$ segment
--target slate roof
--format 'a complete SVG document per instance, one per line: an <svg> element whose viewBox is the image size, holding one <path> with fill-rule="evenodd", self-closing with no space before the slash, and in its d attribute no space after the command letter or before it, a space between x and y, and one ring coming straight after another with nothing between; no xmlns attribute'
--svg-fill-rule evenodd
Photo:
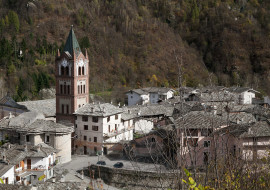
<svg viewBox="0 0 270 190"><path fill-rule="evenodd" d="M109 103L97 104L91 103L89 103L85 105L77 110L74 114L77 115L87 115L92 116L105 117L117 114L122 113L122 109L115 106Z"/></svg>
<svg viewBox="0 0 270 190"><path fill-rule="evenodd" d="M44 116L42 114L34 112L25 112L14 118L3 118L0 122L0 129L14 130L18 132L25 132L29 134L33 133L37 134L42 133L47 133L68 134L73 132L73 127L68 126L48 120L44 120Z"/></svg>
<svg viewBox="0 0 270 190"><path fill-rule="evenodd" d="M64 52L68 52L72 57L74 52L75 50L75 55L78 56L81 52L81 50L78 42L74 32L73 27L72 27L70 31L65 45L63 50Z"/></svg>
<svg viewBox="0 0 270 190"><path fill-rule="evenodd" d="M173 89L164 87L146 87L148 88L135 89L128 91L130 92L132 91L140 95L146 95L150 93L155 93L162 94L166 93L171 90L175 91Z"/></svg>
<svg viewBox="0 0 270 190"><path fill-rule="evenodd" d="M2 176L14 166L12 165L8 165L4 163L1 163L0 161L0 178Z"/></svg>
<svg viewBox="0 0 270 190"><path fill-rule="evenodd" d="M51 133L64 134L68 134L74 132L73 127L69 127L53 121L47 120L37 119L37 120L30 124L29 124L22 128L17 129L18 132L27 132L28 134L35 133Z"/></svg>
<svg viewBox="0 0 270 190"><path fill-rule="evenodd" d="M254 118L253 114L249 113L241 112L239 113L229 113L229 121L233 123L237 123L235 124L240 123L242 124L247 123L252 123L256 121L255 116ZM227 116L227 114L223 116L226 118Z"/></svg>
<svg viewBox="0 0 270 190"><path fill-rule="evenodd" d="M228 92L238 93L242 93L246 91L250 91L250 90L254 92L258 92L252 89L253 88L245 87L229 87L231 88L226 88L226 90L230 91Z"/></svg>
<svg viewBox="0 0 270 190"><path fill-rule="evenodd" d="M250 124L233 124L235 125L230 125L230 126L219 129L214 132L214 134L223 135L223 134L227 134L227 133L231 134L236 137L240 137L241 135L249 130L250 126Z"/></svg>
<svg viewBox="0 0 270 190"><path fill-rule="evenodd" d="M257 122L251 125L248 131L240 135L240 137L244 138L249 137L270 137L270 126L267 122L263 121L258 121L260 122Z"/></svg>
<svg viewBox="0 0 270 190"><path fill-rule="evenodd" d="M223 102L225 101L232 102L237 100L237 96L234 94L229 92L223 91L217 91L219 92L203 93L198 97L202 100L200 101L207 102Z"/></svg>
<svg viewBox="0 0 270 190"><path fill-rule="evenodd" d="M45 117L51 117L56 116L56 100L54 97L53 99L49 99L43 100L31 101L19 102L17 103L24 106L30 111L35 111L44 114Z"/></svg>
<svg viewBox="0 0 270 190"><path fill-rule="evenodd" d="M0 147L0 153L1 157L0 158L3 162L3 156L5 156L7 161L11 164L15 165L17 164L24 159L28 157L37 158L44 158L48 156L53 153L57 153L59 151L58 150L44 143L40 143L40 144L36 146L28 145L27 146L23 145L14 144L6 143ZM40 150L38 150L38 147L40 147Z"/></svg>
<svg viewBox="0 0 270 190"><path fill-rule="evenodd" d="M27 108L23 105L21 105L14 101L13 98L8 95L6 96L5 96L1 99L0 100L0 105L1 105L14 108L26 110Z"/></svg>
<svg viewBox="0 0 270 190"><path fill-rule="evenodd" d="M226 125L227 123L225 119L217 115L214 115L213 113L202 111L192 111L181 117L175 120L175 127L178 128L184 128L182 129L189 128L197 129L204 128L218 128L218 127Z"/></svg>
<svg viewBox="0 0 270 190"><path fill-rule="evenodd" d="M161 116L161 115L165 116L170 117L173 115L174 111L174 106L170 105L165 105L154 104L150 105L136 105L127 107L123 107L123 112L121 116L121 117L123 120L127 120L138 117L150 117Z"/></svg>

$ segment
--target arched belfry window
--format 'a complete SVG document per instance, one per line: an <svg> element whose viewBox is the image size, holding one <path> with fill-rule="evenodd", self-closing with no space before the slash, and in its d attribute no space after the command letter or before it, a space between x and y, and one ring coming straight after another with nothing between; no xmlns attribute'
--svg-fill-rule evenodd
<svg viewBox="0 0 270 190"><path fill-rule="evenodd" d="M67 67L69 66L65 67L65 73L68 77L69 75L69 67Z"/></svg>
<svg viewBox="0 0 270 190"><path fill-rule="evenodd" d="M79 75L81 75L81 67L79 67L78 74Z"/></svg>
<svg viewBox="0 0 270 190"><path fill-rule="evenodd" d="M83 65L82 70L82 75L85 75L85 70Z"/></svg>
<svg viewBox="0 0 270 190"><path fill-rule="evenodd" d="M61 75L64 75L65 74L65 70L64 66L61 66Z"/></svg>

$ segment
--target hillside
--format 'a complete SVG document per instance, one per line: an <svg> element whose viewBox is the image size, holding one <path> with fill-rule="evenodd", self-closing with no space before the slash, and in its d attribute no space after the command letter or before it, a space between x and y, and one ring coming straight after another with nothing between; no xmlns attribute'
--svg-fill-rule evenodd
<svg viewBox="0 0 270 190"><path fill-rule="evenodd" d="M183 85L193 86L215 84L228 86L233 85L250 86L270 95L270 49L269 45L270 31L270 2L253 0L231 1L207 0L203 1L149 0L126 1L120 0L96 0L90 1L76 0L61 0L57 1L47 0L42 1L10 0L1 0L0 5L0 69L1 67L0 82L2 86L2 94L10 90L16 100L35 99L39 98L38 93L42 88L47 88L54 85L54 59L58 48L62 49L66 39L71 25L74 25L74 29L82 49L87 48L90 59L90 92L114 91L121 92L129 88L152 86L163 86L178 87L179 66L183 73Z"/></svg>

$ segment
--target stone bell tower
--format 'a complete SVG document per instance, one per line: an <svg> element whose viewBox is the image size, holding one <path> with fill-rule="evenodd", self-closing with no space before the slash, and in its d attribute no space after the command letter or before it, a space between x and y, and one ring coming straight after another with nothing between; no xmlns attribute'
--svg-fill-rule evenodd
<svg viewBox="0 0 270 190"><path fill-rule="evenodd" d="M85 49L85 54L82 53L74 32L73 27L71 27L66 43L62 52L60 54L59 49L55 61L55 67L56 89L56 122L69 122L74 124L74 117L73 113L79 108L89 102L89 71L88 67L89 63L87 52Z"/></svg>

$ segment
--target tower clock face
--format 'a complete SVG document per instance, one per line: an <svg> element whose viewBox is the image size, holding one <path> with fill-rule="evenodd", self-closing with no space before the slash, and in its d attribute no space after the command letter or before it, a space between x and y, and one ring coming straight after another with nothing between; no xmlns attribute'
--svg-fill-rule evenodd
<svg viewBox="0 0 270 190"><path fill-rule="evenodd" d="M66 67L68 65L68 61L65 59L63 59L61 63L62 66Z"/></svg>

